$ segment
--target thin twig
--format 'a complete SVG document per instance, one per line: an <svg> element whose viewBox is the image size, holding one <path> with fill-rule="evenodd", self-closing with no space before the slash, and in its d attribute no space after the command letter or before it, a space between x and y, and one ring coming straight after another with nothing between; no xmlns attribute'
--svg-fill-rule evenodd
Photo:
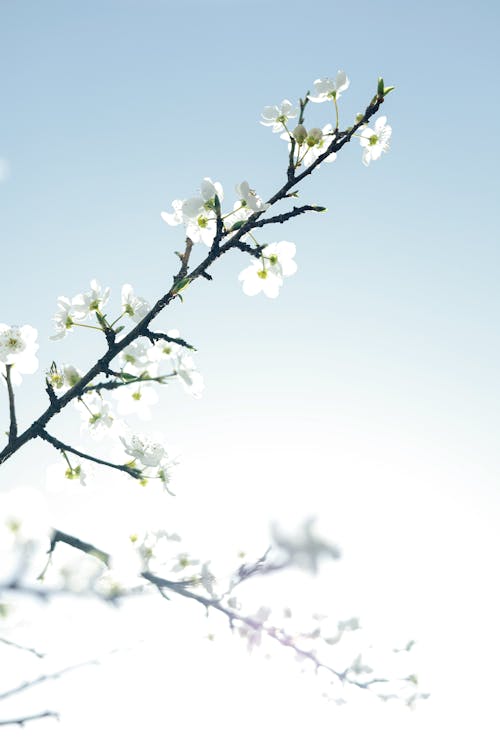
<svg viewBox="0 0 500 750"><path fill-rule="evenodd" d="M13 388L11 378L11 374L12 364L5 365L6 373L4 376L6 381L8 393L9 411L10 419L9 436L8 434L9 443L13 443L17 437L18 430L15 409L15 401Z"/></svg>
<svg viewBox="0 0 500 750"><path fill-rule="evenodd" d="M317 206L305 205L300 207L296 207L292 210L274 217L265 218L255 222L254 228L260 228L266 225L277 223L283 223L300 215L308 211L319 212L324 212L327 210L325 207Z"/></svg>
<svg viewBox="0 0 500 750"><path fill-rule="evenodd" d="M125 473L136 479L141 478L142 474L141 470L125 464L116 464L80 451L64 443L48 433L46 430L42 429L39 433L39 437L52 445L59 450L71 453L79 457L97 464L109 467Z"/></svg>

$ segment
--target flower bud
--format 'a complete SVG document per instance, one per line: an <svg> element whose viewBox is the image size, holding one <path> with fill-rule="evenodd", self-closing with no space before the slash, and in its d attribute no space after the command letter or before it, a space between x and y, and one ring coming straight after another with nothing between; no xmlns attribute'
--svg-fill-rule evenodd
<svg viewBox="0 0 500 750"><path fill-rule="evenodd" d="M313 128L308 131L307 138L307 145L311 147L316 145L320 142L323 137L323 133L321 129L317 128Z"/></svg>
<svg viewBox="0 0 500 750"><path fill-rule="evenodd" d="M307 130L302 124L298 124L294 129L292 133L296 141L301 146L305 140L307 136Z"/></svg>

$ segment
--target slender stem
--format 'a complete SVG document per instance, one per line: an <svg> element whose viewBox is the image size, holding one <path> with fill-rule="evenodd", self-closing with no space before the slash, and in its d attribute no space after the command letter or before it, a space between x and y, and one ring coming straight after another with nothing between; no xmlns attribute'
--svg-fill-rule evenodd
<svg viewBox="0 0 500 750"><path fill-rule="evenodd" d="M17 437L18 430L15 409L15 400L11 377L12 364L7 364L5 377L7 385L9 406L10 423L8 440L9 438L9 443L14 442Z"/></svg>
<svg viewBox="0 0 500 750"><path fill-rule="evenodd" d="M172 378L176 376L175 372L155 377L143 376L117 381L100 383L86 387L84 393L91 393L93 392L98 393L103 390L114 390L126 386L150 382L155 382L161 384L165 384L164 381L167 378Z"/></svg>

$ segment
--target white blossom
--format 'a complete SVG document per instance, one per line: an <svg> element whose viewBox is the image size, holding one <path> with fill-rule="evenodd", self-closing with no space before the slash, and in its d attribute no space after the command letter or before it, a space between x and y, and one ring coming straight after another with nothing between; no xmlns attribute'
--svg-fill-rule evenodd
<svg viewBox="0 0 500 750"><path fill-rule="evenodd" d="M266 246L262 252L263 256L269 263L272 271L280 278L291 276L297 271L297 265L293 258L296 253L296 247L294 243L286 241L271 243Z"/></svg>
<svg viewBox="0 0 500 750"><path fill-rule="evenodd" d="M184 223L186 230L186 234L193 243L203 242L208 248L212 245L216 232L216 199L221 203L223 199L223 190L221 184L213 181L208 177L203 179L200 188L201 195L181 201L177 200L172 203L174 210L173 214L162 212L161 217L166 223L172 226Z"/></svg>
<svg viewBox="0 0 500 750"><path fill-rule="evenodd" d="M75 406L80 413L82 420L82 428L88 431L90 435L96 439L101 439L108 434L109 429L112 427L114 419L110 408L110 404L97 394L90 393L78 398L75 402Z"/></svg>
<svg viewBox="0 0 500 750"><path fill-rule="evenodd" d="M112 392L112 396L117 402L117 413L123 416L134 414L138 416L142 419L151 419L151 411L150 407L158 403L159 398L157 392L152 386L139 383L132 384L121 386Z"/></svg>
<svg viewBox="0 0 500 750"><path fill-rule="evenodd" d="M196 559L190 557L188 553L183 552L176 555L175 562L171 569L174 572L182 572L188 567L200 564L200 560Z"/></svg>
<svg viewBox="0 0 500 750"><path fill-rule="evenodd" d="M81 374L75 366L71 365L63 365L61 369L54 365L51 368L47 373L46 377L47 381L55 391L65 392L78 383L81 378Z"/></svg>
<svg viewBox="0 0 500 750"><path fill-rule="evenodd" d="M254 296L262 291L268 298L276 298L283 283L280 277L274 273L269 262L263 259L253 259L248 267L241 271L237 279L242 282L242 289L245 294L249 296Z"/></svg>
<svg viewBox="0 0 500 750"><path fill-rule="evenodd" d="M95 278L90 283L90 292L79 294L74 297L72 301L73 307L84 317L91 315L96 312L101 313L109 298L110 292L109 286L103 289L100 284Z"/></svg>
<svg viewBox="0 0 500 750"><path fill-rule="evenodd" d="M241 201L239 208L247 208L250 213L264 211L271 206L269 203L264 203L254 190L250 188L248 181L244 181L235 187L236 191L240 197ZM232 221L235 223L236 219Z"/></svg>
<svg viewBox="0 0 500 750"><path fill-rule="evenodd" d="M167 455L165 455L158 465L156 477L161 481L162 486L169 494L174 495L170 488L170 486L172 479L172 472L173 468L177 465L178 461L172 459Z"/></svg>
<svg viewBox="0 0 500 750"><path fill-rule="evenodd" d="M360 144L363 149L362 161L368 167L371 161L379 159L383 152L387 152L389 148L389 142L392 132L391 126L387 125L387 116L381 116L375 122L373 129L369 127L363 129L360 134Z"/></svg>
<svg viewBox="0 0 500 750"><path fill-rule="evenodd" d="M138 376L144 373L152 374L150 367L149 369L150 361L148 358L148 352L151 345L146 339L141 338L135 340L121 351L118 356L122 370L128 374Z"/></svg>
<svg viewBox="0 0 500 750"><path fill-rule="evenodd" d="M166 456L166 450L161 444L145 436L136 434L125 437L120 435L120 439L124 446L125 452L133 458L141 463L146 467L158 467L162 461Z"/></svg>
<svg viewBox="0 0 500 750"><path fill-rule="evenodd" d="M36 342L38 334L37 330L30 325L18 326L10 326L6 324L0 324L0 375L6 375L6 365L10 365L11 381L13 384L18 385L22 382L22 374L33 374L38 368L38 361L36 354L39 346Z"/></svg>
<svg viewBox="0 0 500 750"><path fill-rule="evenodd" d="M193 357L189 354L187 349L174 341L168 341L161 339L148 349L147 354L150 361L158 367L157 372L160 378L162 374L169 375L173 374L177 376L185 390L191 395L196 398L200 397L204 387L203 377L199 372L196 367ZM173 329L167 332L167 335L172 338L180 338L179 330ZM169 371L165 373L161 363L168 366Z"/></svg>
<svg viewBox="0 0 500 750"><path fill-rule="evenodd" d="M150 310L151 308L149 303L144 298L134 295L132 286L129 284L123 284L121 292L121 302L124 314L128 315L136 323L143 319Z"/></svg>
<svg viewBox="0 0 500 750"><path fill-rule="evenodd" d="M174 370L186 392L196 398L200 398L204 387L204 382L203 377L196 368L194 361L191 355L183 353L174 358Z"/></svg>
<svg viewBox="0 0 500 750"><path fill-rule="evenodd" d="M74 298L71 300L64 296L59 296L57 300L58 309L54 315L53 320L55 325L56 333L49 337L52 340L58 340L63 338L73 327L76 321L82 320L86 317L86 313L80 298Z"/></svg>
<svg viewBox="0 0 500 750"><path fill-rule="evenodd" d="M342 92L346 90L349 86L350 82L345 72L339 70L334 80L330 78L319 78L314 81L316 92L315 96L308 95L309 100L316 103L320 103L330 99L334 100L338 100Z"/></svg>
<svg viewBox="0 0 500 750"><path fill-rule="evenodd" d="M294 274L298 268L293 258L296 252L296 244L286 241L282 241L268 244L263 250L261 258L252 260L251 265L242 271L238 278L242 283L243 292L251 297L262 291L268 298L276 298L283 283L283 278Z"/></svg>
<svg viewBox="0 0 500 750"><path fill-rule="evenodd" d="M265 126L272 127L272 131L276 133L283 131L288 120L296 117L298 112L297 108L293 106L289 100L285 99L278 105L270 105L265 107L261 115L262 119L259 123Z"/></svg>
<svg viewBox="0 0 500 750"><path fill-rule="evenodd" d="M172 214L165 212L160 213L161 218L170 226L176 226L184 222L183 207L184 201L177 199L172 202L172 206L174 210Z"/></svg>

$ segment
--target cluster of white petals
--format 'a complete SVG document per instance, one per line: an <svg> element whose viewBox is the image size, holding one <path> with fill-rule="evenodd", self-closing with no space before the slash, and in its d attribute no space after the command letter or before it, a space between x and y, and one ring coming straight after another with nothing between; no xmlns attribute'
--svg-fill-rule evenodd
<svg viewBox="0 0 500 750"><path fill-rule="evenodd" d="M157 378L172 377L176 376L181 383L185 391L195 398L200 398L204 389L203 376L198 371L193 358L188 349L174 341L160 339L153 344L145 339L135 340L118 355L121 363L123 372L139 377L144 376ZM166 335L170 338L179 339L179 330L173 329L168 331Z"/></svg>
<svg viewBox="0 0 500 750"><path fill-rule="evenodd" d="M97 280L93 279L90 283L90 291L85 293L81 293L75 296L72 301L73 307L85 318L96 312L102 312L102 310L109 300L110 292L109 286L103 289Z"/></svg>
<svg viewBox="0 0 500 750"><path fill-rule="evenodd" d="M114 420L109 403L96 393L86 394L75 401L75 406L80 413L82 420L82 428L87 431L95 440L100 440L106 436L113 424Z"/></svg>
<svg viewBox="0 0 500 750"><path fill-rule="evenodd" d="M312 128L307 132L304 127L304 133L302 137L297 137L297 128L291 134L296 143L295 151L294 155L298 164L308 168L319 156L325 153L335 139L334 129L331 123L327 123L322 129L316 128ZM283 133L280 137L288 142L290 151L292 144L292 139L289 133ZM330 153L323 161L330 162L336 161L337 153Z"/></svg>
<svg viewBox="0 0 500 750"><path fill-rule="evenodd" d="M200 188L200 195L186 200L176 200L172 202L174 213L161 212L161 217L169 226L185 225L187 237L194 243L202 242L210 248L216 235L216 221L217 217L216 206L216 197L220 205L223 199L223 190L221 184L213 181L208 177L203 179Z"/></svg>
<svg viewBox="0 0 500 750"><path fill-rule="evenodd" d="M154 472L141 475L143 480L154 479L160 480L164 489L171 494L170 485L172 478L172 469L178 462L170 456L167 450L162 443L154 440L147 436L138 434L131 434L124 436L119 436L127 455L132 457L134 466L138 465L138 469Z"/></svg>
<svg viewBox="0 0 500 750"><path fill-rule="evenodd" d="M293 275L297 269L297 265L293 259L296 252L296 244L286 241L268 244L262 252L262 257L253 259L250 265L240 273L238 278L242 283L243 292L251 297L262 291L268 298L277 298L285 277Z"/></svg>
<svg viewBox="0 0 500 750"><path fill-rule="evenodd" d="M307 130L301 122L291 133L286 124L289 118L297 115L297 109L292 107L292 103L284 99L280 106L266 106L262 115L261 125L272 126L273 132L282 132L281 138L289 143L289 151L295 141L294 161L296 167L302 166L306 168L312 165L316 159L327 151L336 136L332 124L327 124L321 129L315 127ZM392 129L387 123L386 116L377 118L373 129L367 126L360 134L360 142L363 149L362 161L367 166L388 150ZM350 81L344 70L339 70L334 78L326 77L314 80L315 93L307 96L308 100L315 103L321 103L330 101L335 104L338 123L338 111L337 102L343 92L349 88ZM329 162L334 161L337 155L333 153L323 160ZM393 87L383 89L383 93L390 91ZM379 78L379 85L384 83Z"/></svg>
<svg viewBox="0 0 500 750"><path fill-rule="evenodd" d="M270 207L270 204L264 202L250 186L247 181L244 181L235 187L235 189L240 199L238 208L246 208L250 214L256 212L260 212L264 211Z"/></svg>
<svg viewBox="0 0 500 750"><path fill-rule="evenodd" d="M215 238L217 217L219 212L226 233L231 232L236 225L240 226L241 222L245 222L253 213L263 212L269 207L251 187L248 182L244 181L236 186L236 192L239 198L234 204L234 209L224 216L221 210L223 198L223 189L220 183L214 182L209 178L204 178L200 187L200 195L186 200L176 200L172 201L173 213L161 212L161 218L170 226L184 225L187 237L194 243L203 243L210 248Z"/></svg>
<svg viewBox="0 0 500 750"><path fill-rule="evenodd" d="M360 134L360 143L363 149L362 161L368 167L370 162L379 159L383 153L388 151L389 147L389 142L392 132L391 126L387 125L387 116L380 116L375 122L373 129L369 127L363 129Z"/></svg>
<svg viewBox="0 0 500 750"><path fill-rule="evenodd" d="M37 330L30 325L18 326L10 326L6 324L0 324L0 375L6 376L6 366L10 365L10 376L12 384L19 385L22 381L22 374L33 374L38 368L38 361L36 354L39 347L36 341L38 334Z"/></svg>
<svg viewBox="0 0 500 750"><path fill-rule="evenodd" d="M109 288L102 289L98 281L94 279L90 282L90 291L86 293L80 293L70 299L64 295L57 298L57 303L58 309L53 318L56 331L50 338L53 340L59 340L65 337L68 332L76 325L80 324L89 316L93 316L96 312L101 313L103 307L108 301L110 292Z"/></svg>
<svg viewBox="0 0 500 750"><path fill-rule="evenodd" d="M128 316L136 323L143 319L150 310L151 306L145 299L134 294L133 287L129 284L123 284L121 292L121 302L123 309L123 314Z"/></svg>

